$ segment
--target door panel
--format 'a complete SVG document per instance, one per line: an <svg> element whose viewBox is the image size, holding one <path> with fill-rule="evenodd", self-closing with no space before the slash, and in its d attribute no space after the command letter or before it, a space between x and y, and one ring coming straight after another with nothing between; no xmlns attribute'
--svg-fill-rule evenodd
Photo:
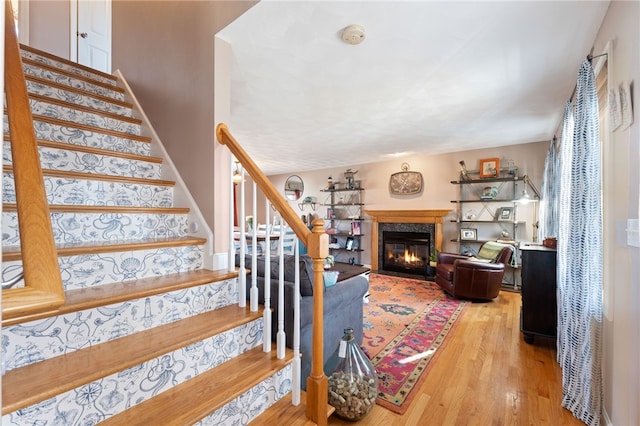
<svg viewBox="0 0 640 426"><path fill-rule="evenodd" d="M91 1L79 1L76 3L78 8L77 11L78 22L77 27L77 35L78 63L100 70L104 72L111 73L111 0L93 0Z"/></svg>

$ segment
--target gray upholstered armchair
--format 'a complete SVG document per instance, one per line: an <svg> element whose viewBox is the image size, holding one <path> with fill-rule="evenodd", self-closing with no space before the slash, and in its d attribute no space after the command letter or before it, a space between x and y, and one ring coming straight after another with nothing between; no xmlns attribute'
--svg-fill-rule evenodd
<svg viewBox="0 0 640 426"><path fill-rule="evenodd" d="M481 246L477 258L459 254L440 252L437 261L435 282L446 292L456 298L490 300L495 298L499 294L505 270L505 265L509 264L514 250L513 246L494 242L486 242Z"/></svg>

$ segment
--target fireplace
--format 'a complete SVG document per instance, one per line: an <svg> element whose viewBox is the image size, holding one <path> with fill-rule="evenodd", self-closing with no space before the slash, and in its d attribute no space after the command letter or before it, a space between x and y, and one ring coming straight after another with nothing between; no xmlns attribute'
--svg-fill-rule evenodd
<svg viewBox="0 0 640 426"><path fill-rule="evenodd" d="M383 233L389 231L394 232L429 233L429 248L426 257L437 249L442 251L443 245L443 226L444 218L451 213L451 210L437 209L430 210L365 210L365 214L372 218L371 235L371 270L384 273L383 264L383 251L384 244L383 237ZM419 274L424 277L426 271L423 267Z"/></svg>
<svg viewBox="0 0 640 426"><path fill-rule="evenodd" d="M426 232L408 232L382 231L382 270L398 272L419 275L424 275L426 265L428 264L430 252L430 233Z"/></svg>

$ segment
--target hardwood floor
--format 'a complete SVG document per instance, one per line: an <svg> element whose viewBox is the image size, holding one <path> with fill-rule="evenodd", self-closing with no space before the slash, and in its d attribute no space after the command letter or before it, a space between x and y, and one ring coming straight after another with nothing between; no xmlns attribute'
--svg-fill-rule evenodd
<svg viewBox="0 0 640 426"><path fill-rule="evenodd" d="M359 424L384 426L403 425L584 425L561 406L561 371L556 361L555 341L537 337L533 345L526 344L519 330L520 294L503 291L494 301L486 303L470 303L441 351L420 387L410 407L403 415L399 415L377 405ZM350 425L354 424L332 416L329 420L329 425Z"/></svg>

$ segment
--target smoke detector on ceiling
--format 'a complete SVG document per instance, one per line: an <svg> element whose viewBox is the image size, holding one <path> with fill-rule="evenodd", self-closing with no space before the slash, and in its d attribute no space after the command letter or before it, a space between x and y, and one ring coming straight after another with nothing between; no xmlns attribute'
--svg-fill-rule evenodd
<svg viewBox="0 0 640 426"><path fill-rule="evenodd" d="M361 43L365 38L365 31L363 26L354 24L355 25L350 25L345 28L342 33L342 40L349 44L356 45Z"/></svg>

